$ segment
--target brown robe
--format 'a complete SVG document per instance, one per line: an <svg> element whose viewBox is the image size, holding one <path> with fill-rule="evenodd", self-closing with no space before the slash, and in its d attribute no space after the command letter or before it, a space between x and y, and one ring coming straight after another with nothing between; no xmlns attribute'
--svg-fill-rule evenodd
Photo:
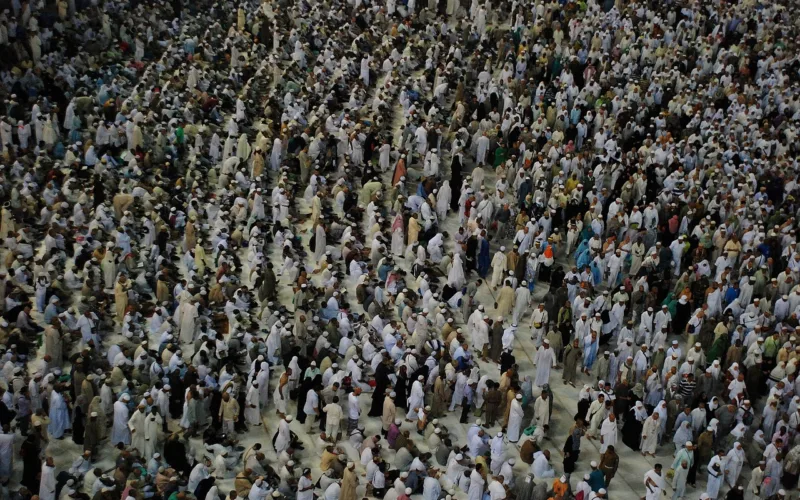
<svg viewBox="0 0 800 500"><path fill-rule="evenodd" d="M340 500L356 500L356 491L358 484L358 479L357 474L354 469L345 468L341 485L340 496Z"/></svg>
<svg viewBox="0 0 800 500"><path fill-rule="evenodd" d="M608 450L603 454L601 455L601 459L598 469L603 472L607 486L616 473L619 465L619 456L614 451Z"/></svg>
<svg viewBox="0 0 800 500"><path fill-rule="evenodd" d="M433 418L439 418L445 414L446 408L447 396L445 390L445 384L442 377L437 377L434 384L433 395L433 399L431 407Z"/></svg>
<svg viewBox="0 0 800 500"><path fill-rule="evenodd" d="M157 282L156 295L157 301L160 303L166 302L170 302L171 298L169 289L165 281L160 280Z"/></svg>
<svg viewBox="0 0 800 500"><path fill-rule="evenodd" d="M91 418L86 421L84 432L84 451L90 451L94 457L97 452L97 447L101 437L101 432L99 422L99 417L97 418Z"/></svg>
<svg viewBox="0 0 800 500"><path fill-rule="evenodd" d="M196 231L193 223L191 220L186 223L184 237L185 235L184 246L184 252L193 249L196 245Z"/></svg>
<svg viewBox="0 0 800 500"><path fill-rule="evenodd" d="M487 391L484 401L485 410L485 425L489 428L493 427L498 415L498 411L500 407L501 399L501 394L498 389L494 388L491 390Z"/></svg>
<svg viewBox="0 0 800 500"><path fill-rule="evenodd" d="M498 387L500 395L501 395L499 405L499 411L498 415L502 414L505 415L506 407L506 398L505 396L511 384L511 377L506 374L503 374L500 379L499 387Z"/></svg>
<svg viewBox="0 0 800 500"><path fill-rule="evenodd" d="M742 363L742 347L731 346L728 350L724 362L724 369L726 370L734 363Z"/></svg>

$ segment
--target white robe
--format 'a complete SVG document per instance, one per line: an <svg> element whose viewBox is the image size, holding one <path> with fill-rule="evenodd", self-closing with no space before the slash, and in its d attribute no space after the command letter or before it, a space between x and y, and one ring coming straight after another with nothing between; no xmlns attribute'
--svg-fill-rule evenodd
<svg viewBox="0 0 800 500"><path fill-rule="evenodd" d="M134 411L127 424L131 434L131 444L133 448L135 448L141 452L144 452L145 444L145 413L138 410L138 409Z"/></svg>
<svg viewBox="0 0 800 500"><path fill-rule="evenodd" d="M515 292L515 304L513 310L513 322L519 324L520 319L525 315L526 310L530 307L530 297L531 299L530 290L526 287L519 286Z"/></svg>
<svg viewBox="0 0 800 500"><path fill-rule="evenodd" d="M643 481L645 485L645 500L661 500L663 490L667 486L662 476L658 475L654 470L650 470L645 475ZM649 479L653 484L647 484Z"/></svg>
<svg viewBox="0 0 800 500"><path fill-rule="evenodd" d="M655 453L656 448L658 443L660 427L660 421L656 421L652 417L645 419L642 432L641 449L642 453Z"/></svg>
<svg viewBox="0 0 800 500"><path fill-rule="evenodd" d="M464 272L460 254L455 254L453 257L452 265L448 275L448 284L456 290L460 290L466 282L465 274Z"/></svg>
<svg viewBox="0 0 800 500"><path fill-rule="evenodd" d="M600 450L601 454L606 452L608 446L616 446L618 430L616 419L612 422L607 417L603 422L600 429L600 435L602 440Z"/></svg>
<svg viewBox="0 0 800 500"><path fill-rule="evenodd" d="M289 446L291 438L289 423L284 420L280 420L278 427L278 432L277 436L275 440L275 448L277 453L279 454L287 449Z"/></svg>
<svg viewBox="0 0 800 500"><path fill-rule="evenodd" d="M144 430L145 440L143 452L143 456L148 457L152 456L159 448L160 434L163 427L163 420L161 414L151 414L146 417Z"/></svg>
<svg viewBox="0 0 800 500"><path fill-rule="evenodd" d="M725 469L719 456L718 455L714 455L709 462L707 469L708 471L707 487L706 492L712 500L716 499L723 482L724 474ZM715 464L719 466L719 471L712 470Z"/></svg>
<svg viewBox="0 0 800 500"><path fill-rule="evenodd" d="M740 443L735 443L733 448L729 451L724 460L724 465L723 470L727 470L726 481L732 489L736 484L741 473L745 458L744 450L739 450L735 447Z"/></svg>
<svg viewBox="0 0 800 500"><path fill-rule="evenodd" d="M554 350L541 345L537 351L534 360L534 364L537 366L536 377L534 385L541 387L549 383L550 369L556 366L556 359Z"/></svg>
<svg viewBox="0 0 800 500"><path fill-rule="evenodd" d="M493 272L492 270L491 286L496 287L500 285L506 273L507 261L507 256L501 252L498 251L494 256L491 264Z"/></svg>
<svg viewBox="0 0 800 500"><path fill-rule="evenodd" d="M326 235L324 229L322 225L318 225L316 229L316 238L314 252L314 262L318 263L321 257L325 254L326 242Z"/></svg>
<svg viewBox="0 0 800 500"><path fill-rule="evenodd" d="M41 473L39 497L40 500L56 500L56 488L55 467L49 467L45 462L42 465Z"/></svg>
<svg viewBox="0 0 800 500"><path fill-rule="evenodd" d="M246 422L250 425L257 425L261 423L260 412L260 396L259 389L251 385L247 393L245 404L244 415Z"/></svg>
<svg viewBox="0 0 800 500"><path fill-rule="evenodd" d="M178 307L183 308L180 324L180 338L182 343L190 343L194 341L195 329L195 322L198 315L198 309L196 305L189 302L185 302Z"/></svg>
<svg viewBox="0 0 800 500"><path fill-rule="evenodd" d="M524 415L524 410L519 400L515 398L511 403L507 428L508 438L510 442L515 443L520 439L522 428L522 422Z"/></svg>
<svg viewBox="0 0 800 500"><path fill-rule="evenodd" d="M473 470L470 476L470 484L468 492L468 496L469 500L482 500L484 491L485 483L486 482L481 475L477 470Z"/></svg>
<svg viewBox="0 0 800 500"><path fill-rule="evenodd" d="M131 441L130 431L128 427L129 415L129 411L125 403L121 401L118 401L113 404L114 418L111 437L111 444L114 446L121 442L126 445L129 445Z"/></svg>
<svg viewBox="0 0 800 500"><path fill-rule="evenodd" d="M424 407L424 396L425 394L423 384L417 379L412 385L411 392L408 401L408 409L407 418L411 420L416 420L417 416L417 412L416 409Z"/></svg>
<svg viewBox="0 0 800 500"><path fill-rule="evenodd" d="M259 403L264 405L268 402L269 386L269 376L270 374L268 364L265 362L261 362L261 369L256 377L256 381L259 385Z"/></svg>
<svg viewBox="0 0 800 500"><path fill-rule="evenodd" d="M542 427L549 424L550 418L550 400L540 397L535 400L534 406L534 422L537 427Z"/></svg>

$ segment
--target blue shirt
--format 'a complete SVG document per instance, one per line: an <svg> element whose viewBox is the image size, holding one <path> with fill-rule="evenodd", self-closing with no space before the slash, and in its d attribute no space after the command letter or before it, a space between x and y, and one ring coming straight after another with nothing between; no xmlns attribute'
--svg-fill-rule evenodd
<svg viewBox="0 0 800 500"><path fill-rule="evenodd" d="M590 474L589 478L588 483L591 488L593 492L598 492L600 488L605 488L605 480L603 472L598 469L594 469Z"/></svg>

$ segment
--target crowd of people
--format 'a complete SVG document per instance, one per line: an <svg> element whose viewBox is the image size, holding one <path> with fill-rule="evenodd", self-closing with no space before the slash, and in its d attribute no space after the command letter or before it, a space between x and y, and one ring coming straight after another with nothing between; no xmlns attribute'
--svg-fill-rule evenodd
<svg viewBox="0 0 800 500"><path fill-rule="evenodd" d="M794 499L800 473L800 252L797 248L800 25L788 0L731 2L603 0L350 0L262 1L12 0L0 16L0 429L0 497L16 500L272 499L585 500L609 498Z"/></svg>

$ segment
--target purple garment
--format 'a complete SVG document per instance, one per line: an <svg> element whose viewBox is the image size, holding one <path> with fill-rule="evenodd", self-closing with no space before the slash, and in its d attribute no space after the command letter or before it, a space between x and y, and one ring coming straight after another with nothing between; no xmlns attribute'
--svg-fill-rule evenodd
<svg viewBox="0 0 800 500"><path fill-rule="evenodd" d="M397 438L400 434L400 430L398 426L393 422L390 427L387 433L386 437L389 444L392 448L394 446Z"/></svg>

